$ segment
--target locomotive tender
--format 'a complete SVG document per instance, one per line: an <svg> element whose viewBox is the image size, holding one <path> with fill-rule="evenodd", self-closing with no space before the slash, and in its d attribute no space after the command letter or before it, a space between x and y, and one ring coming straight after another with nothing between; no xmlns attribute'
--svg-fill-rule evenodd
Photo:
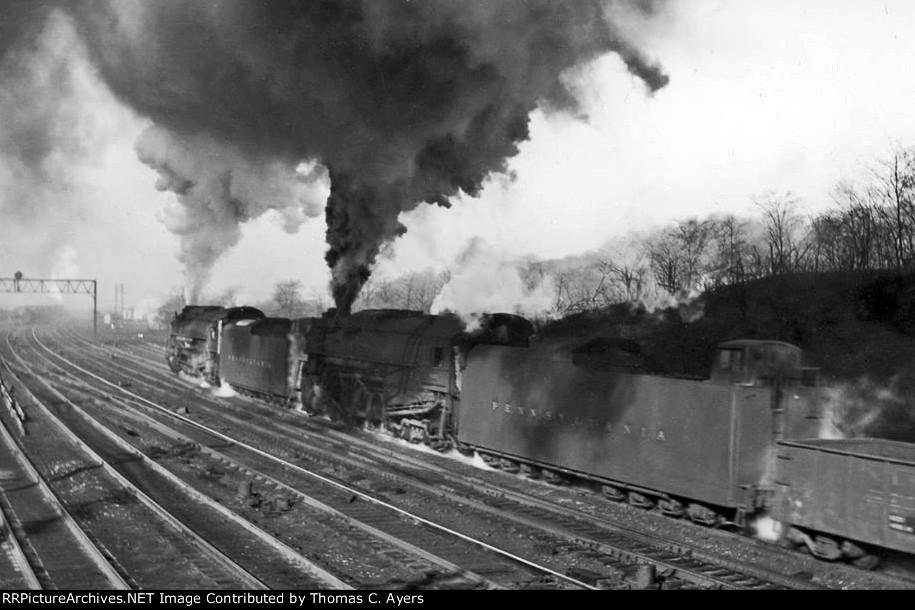
<svg viewBox="0 0 915 610"><path fill-rule="evenodd" d="M218 383L218 373L220 346L223 325L244 320L254 320L264 318L264 313L253 307L224 308L217 306L185 306L180 314L176 313L170 324L170 332L166 347L166 360L171 370L176 373L180 372L201 377L212 383Z"/></svg>
<svg viewBox="0 0 915 610"><path fill-rule="evenodd" d="M471 351L465 376L465 386L455 424L457 441L511 463L517 462L597 481L608 496L645 506L656 503L663 512L712 524L726 514L740 524L765 504L768 490L766 476L774 442L784 437L816 437L821 425L818 389L812 385L812 371L800 368L800 350L793 345L772 341L734 341L717 346L711 378L706 381L658 376L622 369L606 359L577 359L577 353L548 343L527 349L482 346Z"/></svg>
<svg viewBox="0 0 915 610"><path fill-rule="evenodd" d="M817 369L803 368L801 349L780 341L734 340L716 346L710 378L704 381L652 374L634 342L611 338L532 338L533 326L521 317L504 314L484 316L476 330L466 330L459 317L392 310L369 310L338 318L332 311L319 318L289 319L265 318L259 312L187 308L173 322L168 361L193 362L196 369L249 394L380 427L403 438L477 453L494 466L558 480L570 477L596 482L608 497L711 525L726 522L740 524L770 509L786 525L786 539L806 546L816 555L830 559L846 557L866 567L874 562L867 545L915 552L914 446L902 444L910 462L909 476L891 492L879 486L879 476L849 484L848 477L812 477L810 468L791 467L790 452L810 451L823 426L824 389L818 387ZM832 511L829 523L812 517L810 507L846 502L866 492L872 509L848 514ZM881 444L866 443L853 452L830 446L831 455L840 463L880 456ZM199 335L203 319L209 338L187 355L180 354L187 338ZM893 545L885 545L887 527L893 530ZM850 522L867 517L869 525ZM893 504L882 512L874 506Z"/></svg>

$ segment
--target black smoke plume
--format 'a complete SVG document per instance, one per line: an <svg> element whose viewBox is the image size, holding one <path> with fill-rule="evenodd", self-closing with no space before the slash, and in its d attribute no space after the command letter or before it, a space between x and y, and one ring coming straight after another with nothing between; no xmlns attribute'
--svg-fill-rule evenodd
<svg viewBox="0 0 915 610"><path fill-rule="evenodd" d="M348 311L382 246L405 231L397 216L424 202L445 206L459 192L476 195L489 173L502 171L528 135L528 115L539 106L558 111L576 111L575 99L562 77L566 71L608 52L617 52L630 71L654 91L665 85L668 78L616 29L607 16L608 3L597 0L423 0L223 0L205 3L182 0L84 0L65 2L103 79L118 97L177 139L222 143L227 149L292 168L302 161L318 162L330 170L331 192L326 204L328 250L326 258L332 270L332 288L339 310ZM642 12L657 3L628 2ZM159 158L158 167L174 165Z"/></svg>

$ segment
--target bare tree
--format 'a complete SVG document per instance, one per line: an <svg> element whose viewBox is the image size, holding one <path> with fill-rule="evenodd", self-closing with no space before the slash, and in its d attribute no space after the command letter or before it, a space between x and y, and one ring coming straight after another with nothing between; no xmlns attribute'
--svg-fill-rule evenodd
<svg viewBox="0 0 915 610"><path fill-rule="evenodd" d="M376 283L374 301L371 307L384 308L399 307L400 298L400 294L398 286L398 282L383 278L379 278Z"/></svg>
<svg viewBox="0 0 915 610"><path fill-rule="evenodd" d="M363 285L358 296L353 305L353 310L356 311L368 309L371 309L375 300L376 286L377 278L373 275Z"/></svg>
<svg viewBox="0 0 915 610"><path fill-rule="evenodd" d="M880 252L885 250L886 245L880 235L884 233L885 223L880 212L868 198L848 183L839 183L833 193L833 201L840 207L836 211L822 215L816 219L812 226L818 259L824 252L828 255L827 260L833 270L863 270L883 266L885 256Z"/></svg>
<svg viewBox="0 0 915 610"><path fill-rule="evenodd" d="M421 272L411 272L390 280L382 275L373 275L364 286L356 303L354 309L358 310L383 308L415 310L429 312L436 297L443 287L451 278L450 269L435 273L431 268Z"/></svg>
<svg viewBox="0 0 915 610"><path fill-rule="evenodd" d="M409 273L397 279L400 286L400 292L401 298L400 307L409 310L418 309L417 305L421 305L424 295L424 288L422 280L416 273Z"/></svg>
<svg viewBox="0 0 915 610"><path fill-rule="evenodd" d="M608 267L615 302L630 302L634 303L640 301L643 297L647 288L650 271L641 253L633 253L627 260L621 260L621 256L616 260L606 259L599 262Z"/></svg>
<svg viewBox="0 0 915 610"><path fill-rule="evenodd" d="M886 220L891 232L895 268L902 269L912 265L915 254L915 247L913 231L915 227L915 149L908 150L897 147L888 159L879 162L871 171L874 180L868 188L868 194Z"/></svg>
<svg viewBox="0 0 915 610"><path fill-rule="evenodd" d="M622 300L621 296L614 283L616 267L612 261L601 259L586 259L578 265L574 265L553 274L553 284L555 292L553 311L560 314L603 309Z"/></svg>
<svg viewBox="0 0 915 610"><path fill-rule="evenodd" d="M709 263L708 270L711 287L740 284L756 276L757 271L753 262L756 257L756 247L751 244L746 228L747 222L739 220L733 216L729 215L714 221L712 230L714 235L714 246Z"/></svg>
<svg viewBox="0 0 915 610"><path fill-rule="evenodd" d="M681 281L683 270L683 261L678 240L666 232L647 243L646 247L652 271L659 286L671 294L675 294L682 288Z"/></svg>
<svg viewBox="0 0 915 610"><path fill-rule="evenodd" d="M813 248L811 256L813 261L813 271L834 271L848 268L847 245L844 233L842 220L836 213L826 212L812 219L811 224L811 233L813 241Z"/></svg>
<svg viewBox="0 0 915 610"><path fill-rule="evenodd" d="M707 259L709 246L714 236L714 222L710 220L699 221L698 219L693 218L678 222L671 234L679 244L682 262L680 283L682 288L703 288L708 265Z"/></svg>
<svg viewBox="0 0 915 610"><path fill-rule="evenodd" d="M430 268L422 272L412 272L400 277L398 281L400 285L400 307L404 309L429 312L436 296L444 285L450 278L450 271L435 273Z"/></svg>
<svg viewBox="0 0 915 610"><path fill-rule="evenodd" d="M754 200L762 215L762 220L765 228L769 274L776 275L804 269L803 263L812 244L807 238L805 221L797 211L798 200L790 193L779 195L769 193Z"/></svg>
<svg viewBox="0 0 915 610"><path fill-rule="evenodd" d="M304 303L300 295L300 291L302 286L301 282L297 280L287 280L276 283L274 290L273 300L277 307L280 315L289 318L298 317L304 308Z"/></svg>
<svg viewBox="0 0 915 610"><path fill-rule="evenodd" d="M301 314L305 316L320 317L331 307L328 291L317 288L310 290L310 296L301 304Z"/></svg>

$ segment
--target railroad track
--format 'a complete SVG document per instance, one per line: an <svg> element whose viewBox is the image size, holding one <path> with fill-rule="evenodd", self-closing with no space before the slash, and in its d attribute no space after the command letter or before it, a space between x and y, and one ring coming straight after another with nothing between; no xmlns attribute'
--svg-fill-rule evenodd
<svg viewBox="0 0 915 610"><path fill-rule="evenodd" d="M4 589L46 589L90 587L96 589L125 589L127 584L109 562L105 554L77 524L47 483L21 449L4 421L0 423L0 462L5 466L0 486L4 547L13 573L4 573Z"/></svg>
<svg viewBox="0 0 915 610"><path fill-rule="evenodd" d="M381 501L353 487L344 485L275 457L254 447L173 414L179 420L212 438L192 440L148 419L147 423L163 436L170 436L176 446L192 445L212 461L207 468L243 472L248 480L256 480L258 484L294 497L295 502L332 514L343 531L357 529L362 531L359 548L363 557L371 548L398 565L420 570L428 576L430 563L439 568L440 578L448 587L485 586L520 587L538 586L593 588L587 584L444 527ZM293 487L263 473L269 463L286 477L298 478ZM256 469L246 466L241 459L228 457L223 453L229 449L242 454L245 462L251 462L253 456L266 461ZM141 397L134 397L163 412L168 410ZM118 417L122 419L131 405L122 402ZM205 446L219 445L223 448L219 452ZM302 526L314 525L314 520L306 519ZM417 564L417 557L428 564ZM68 365L80 369L74 362ZM461 566L474 566L472 570ZM109 421L113 427L118 423Z"/></svg>
<svg viewBox="0 0 915 610"><path fill-rule="evenodd" d="M8 363L4 363L8 375L17 381L17 390L27 402L31 430L25 450L44 459L61 491L69 494L64 503L80 508L77 518L97 546L104 544L106 557L129 588L174 588L263 589L268 587L347 588L343 584L297 553L284 549L271 537L253 528L243 529L218 505L150 469L139 456L112 442L105 431L78 417L79 407L32 372L29 364L14 354L25 371L21 378ZM41 398L39 386L45 386Z"/></svg>
<svg viewBox="0 0 915 610"><path fill-rule="evenodd" d="M400 482L440 499L459 504L485 514L489 520L509 522L517 529L524 528L539 532L541 536L545 532L564 542L564 553L601 560L606 565L619 569L622 565L637 563L654 565L662 573L702 587L754 589L780 587L812 587L809 581L771 573L739 563L698 555L690 550L615 526L605 521L599 522L567 509L561 510L542 501L536 502L517 493L512 497L504 493L488 490L490 496L481 501L479 491L474 499L467 489L459 490L440 484L432 486L401 478ZM365 470L372 470L364 465L338 458L347 462L349 468L359 467ZM376 469L372 476L381 477L387 474ZM290 444L299 441L289 437ZM238 421L241 426L251 423Z"/></svg>
<svg viewBox="0 0 915 610"><path fill-rule="evenodd" d="M0 556L0 589L11 590L42 589L42 584L35 569L44 570L39 562L32 559L23 548L16 536L25 538L22 526L2 492L0 490ZM10 525L10 516L15 520L15 525Z"/></svg>
<svg viewBox="0 0 915 610"><path fill-rule="evenodd" d="M272 420L286 413L267 411L273 418L265 422L266 427L252 420L247 412L240 419L225 412L233 407L230 401L215 399L219 406L217 420L229 420L238 428L258 428L264 437L279 437L301 457L309 456L313 464L344 464L358 472L370 471L375 478L382 478L449 502L463 504L493 520L499 519L522 526L548 532L562 541L561 547L566 553L614 557L625 563L653 564L664 574L679 574L686 581L703 587L726 588L819 588L806 577L786 574L748 562L729 559L701 550L693 545L672 542L662 536L646 533L643 528L628 527L534 497L530 494L506 489L504 484L492 484L475 477L469 478L445 468L431 466L428 460L399 452L395 453L353 435L323 428L309 432L300 428L292 435L284 423ZM161 383L161 365L136 363L155 376L140 374L153 384ZM732 540L733 536L698 527L702 533L720 534L722 539ZM94 345L73 336L91 350ZM163 391L177 391L171 387L163 387ZM780 550L769 547L774 556ZM308 434L307 442L303 442L302 434ZM359 478L360 474L349 474L350 478ZM336 438L339 442L329 442L328 437ZM196 407L195 415L203 416Z"/></svg>
<svg viewBox="0 0 915 610"><path fill-rule="evenodd" d="M828 564L809 560L806 556L765 544L749 536L696 526L686 521L673 521L684 525L675 528L685 532L687 541L690 536L710 541L712 545L731 545L744 548L738 554L749 556L770 556L769 565L778 566L784 576L775 578L788 586L796 586L808 581L844 588L848 581L856 581L869 588L911 588L914 584L910 567L895 567L890 558L885 570L874 572L863 571L846 564ZM706 544L678 543L660 540L661 546L666 546L676 553L687 554L747 575L755 575L765 581L771 571L757 560L749 561L736 557L729 551L723 554ZM498 495L506 487L514 487L515 493L538 502L545 485L541 484L532 486L520 476L501 473L504 477L495 484L484 483L479 477L456 474L454 469L449 466L447 470L457 486L471 482L475 488L489 488L490 492ZM129 364L149 372L149 382L157 386L166 376L160 362L162 355L149 345L128 341L119 343L118 351L129 354ZM575 503L583 506L575 513L591 515L604 512L609 503L596 495L578 490ZM324 429L319 432L322 437L335 435L346 440L348 451L362 439L350 432L344 435L336 431ZM553 510L568 510L568 506L561 503L574 494L564 494L554 488L548 495L555 495L560 503L551 502ZM388 463L417 461L400 450ZM91 349L102 348L69 331L70 337ZM273 410L266 417L282 418L289 423L291 412ZM673 520L633 508L647 519ZM614 516L622 513L626 522L632 515L625 514L626 505L613 510ZM216 399L223 408L233 406L234 402ZM259 403L254 408L262 412L267 407ZM424 459L422 468L430 468L429 459ZM677 533L667 538L682 539ZM379 452L376 441L374 451ZM203 395L204 400L214 400Z"/></svg>

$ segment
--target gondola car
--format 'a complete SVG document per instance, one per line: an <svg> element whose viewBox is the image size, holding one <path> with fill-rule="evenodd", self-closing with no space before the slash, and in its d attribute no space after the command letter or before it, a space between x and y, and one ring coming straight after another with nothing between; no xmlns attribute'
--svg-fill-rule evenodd
<svg viewBox="0 0 915 610"><path fill-rule="evenodd" d="M860 567L871 568L878 564L880 548L915 554L915 444L878 439L806 439L779 442L774 483L775 495L770 515L784 525L784 541L804 547L817 557L830 560L845 559Z"/></svg>

